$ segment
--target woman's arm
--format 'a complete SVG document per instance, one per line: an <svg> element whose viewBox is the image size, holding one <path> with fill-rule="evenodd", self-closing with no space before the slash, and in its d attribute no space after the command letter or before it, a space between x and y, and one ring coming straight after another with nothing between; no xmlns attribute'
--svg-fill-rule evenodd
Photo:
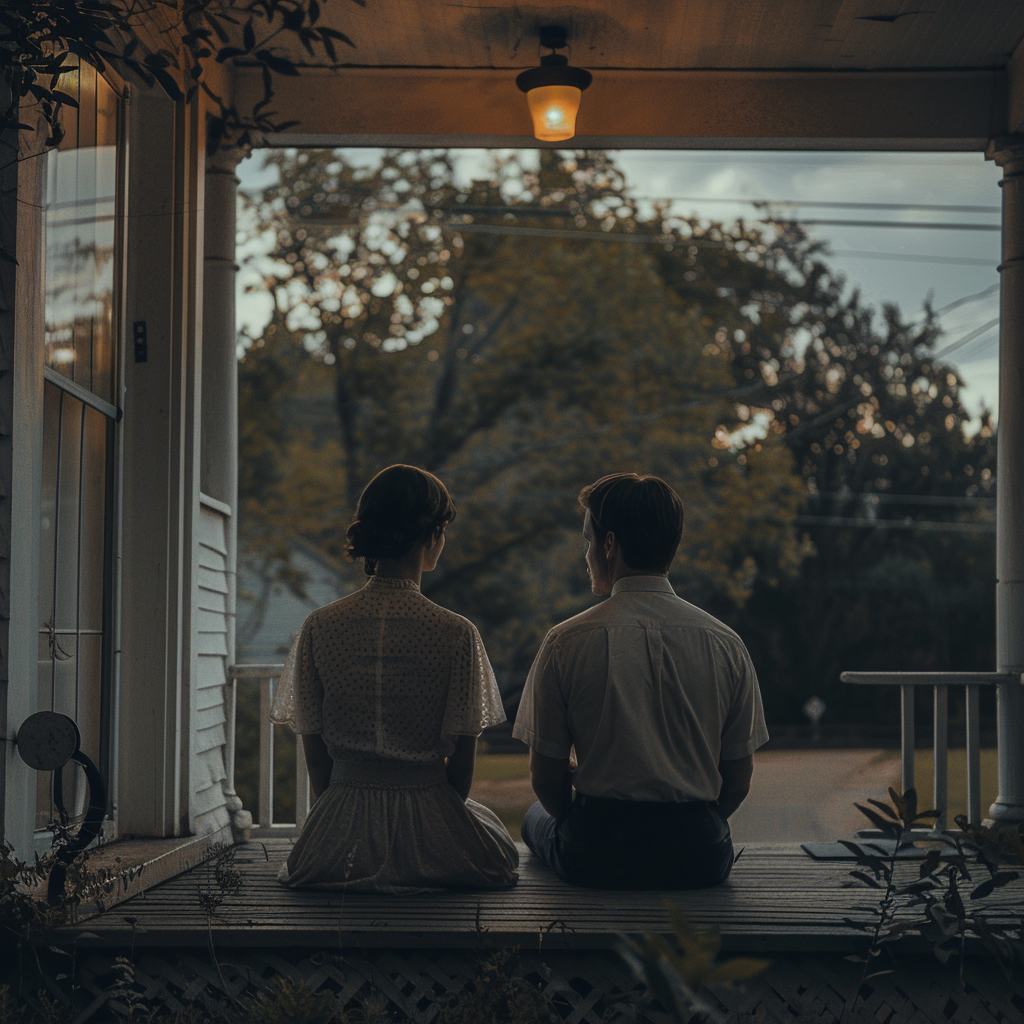
<svg viewBox="0 0 1024 1024"><path fill-rule="evenodd" d="M302 735L303 750L312 793L313 802L329 787L333 764L333 760L321 735L317 733Z"/></svg>
<svg viewBox="0 0 1024 1024"><path fill-rule="evenodd" d="M455 749L446 762L446 772L449 783L453 786L463 800L467 799L472 784L477 744L477 738L472 736L459 736L457 740Z"/></svg>

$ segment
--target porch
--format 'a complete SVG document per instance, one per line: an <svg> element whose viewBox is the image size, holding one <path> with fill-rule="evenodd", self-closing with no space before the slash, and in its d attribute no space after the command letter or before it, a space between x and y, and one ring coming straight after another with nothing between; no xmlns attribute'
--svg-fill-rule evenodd
<svg viewBox="0 0 1024 1024"><path fill-rule="evenodd" d="M766 956L772 963L762 975L740 987L710 986L702 995L728 1021L901 1021L1004 1022L1019 1020L1021 998L983 950L969 954L964 986L954 982L955 962L943 965L927 950L900 947L897 973L869 980L854 1006L862 968L847 957L868 948L880 894L850 879L853 861L813 859L797 844L745 846L728 881L715 889L686 892L602 892L572 888L556 879L521 846L521 882L511 891L392 896L294 892L277 885L276 873L293 840L271 838L240 843L223 861L239 872L240 884L231 892L219 881L217 857L97 916L47 936L48 941L77 946L82 988L94 998L87 1020L102 1019L100 1010L116 990L110 978L114 949L131 950L135 991L177 1013L190 1009L215 1014L243 996L268 991L276 978L286 978L345 1007L375 1008L389 1019L431 1024L455 1000L472 998L488 980L519 977L539 995L555 1019L587 1024L610 1020L665 1022L672 1020L616 952L623 934L670 933L667 899L678 904L692 926L721 933L723 952ZM1024 886L1019 880L986 898L986 917L992 927L1009 926L1018 918ZM920 860L908 859L898 869L903 881L917 877ZM633 1000L636 1016L615 1016Z"/></svg>
<svg viewBox="0 0 1024 1024"><path fill-rule="evenodd" d="M294 840L285 837L239 843L232 859L242 878L237 893L226 892L218 885L214 858L101 914L61 930L62 937L78 934L83 945L205 948L211 939L216 947L419 948L472 948L513 946L525 949L614 948L622 934L669 933L666 899L677 903L694 927L720 931L725 949L748 951L852 951L865 946L878 896L850 879L853 861L814 860L797 844L744 846L730 878L718 888L679 892L607 892L570 887L542 865L520 844L520 881L513 890L395 896L292 891L277 884L276 875ZM998 897L1008 916L1024 897L1024 883L1003 889ZM224 901L208 916L199 893L217 894ZM916 864L909 861L903 870L916 876Z"/></svg>

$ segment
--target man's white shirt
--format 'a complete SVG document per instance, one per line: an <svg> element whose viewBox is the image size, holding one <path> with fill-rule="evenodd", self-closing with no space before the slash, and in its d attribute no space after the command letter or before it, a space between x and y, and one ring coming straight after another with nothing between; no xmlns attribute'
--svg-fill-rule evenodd
<svg viewBox="0 0 1024 1024"><path fill-rule="evenodd" d="M717 763L750 755L768 740L758 683L746 648L735 632L709 614L678 597L664 576L632 576L617 580L608 599L552 628L545 639L527 678L513 733L538 753L553 758L566 758L574 745L578 764L573 781L576 790L586 795L631 800L684 802L717 800L722 786Z"/></svg>

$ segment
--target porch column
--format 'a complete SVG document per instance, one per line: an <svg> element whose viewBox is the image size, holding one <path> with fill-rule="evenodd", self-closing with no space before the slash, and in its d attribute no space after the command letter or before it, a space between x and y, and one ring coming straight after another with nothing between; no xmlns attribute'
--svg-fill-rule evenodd
<svg viewBox="0 0 1024 1024"><path fill-rule="evenodd" d="M239 179L234 171L245 153L237 149L222 149L207 158L205 181L203 297L202 412L200 471L201 492L229 506L233 514L225 520L227 593L225 603L227 634L227 665L235 662L237 590L238 452L238 365L236 353L236 204ZM227 764L228 781L225 787L226 804L237 832L251 825L251 815L244 811L233 786L233 765ZM233 715L232 694L228 694L227 715ZM226 753L229 760L234 754L230 748Z"/></svg>
<svg viewBox="0 0 1024 1024"><path fill-rule="evenodd" d="M998 671L1019 673L1024 671L1024 134L992 139L985 155L1002 168L1002 257L1000 265L1000 380L997 467L997 603L996 642ZM999 686L997 699L999 794L989 813L996 823L1024 822L1024 689L1019 682Z"/></svg>

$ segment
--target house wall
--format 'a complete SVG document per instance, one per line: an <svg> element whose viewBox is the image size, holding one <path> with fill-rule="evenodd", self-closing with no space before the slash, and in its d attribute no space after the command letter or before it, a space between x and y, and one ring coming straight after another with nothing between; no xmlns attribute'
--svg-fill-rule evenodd
<svg viewBox="0 0 1024 1024"><path fill-rule="evenodd" d="M205 834L230 824L224 789L227 779L224 756L226 729L225 689L229 656L228 641L229 624L227 606L229 589L227 527L232 513L229 507L204 495L201 499L198 560L196 670L192 738L192 784L190 814L191 828L194 834Z"/></svg>
<svg viewBox="0 0 1024 1024"><path fill-rule="evenodd" d="M4 835L22 858L32 858L35 809L36 773L19 758L14 741L20 724L37 709L38 636L37 625L40 502L42 463L43 360L43 287L37 268L42 265L41 197L44 189L38 161L27 159L8 163L0 178L0 236L8 250L17 255L18 265L0 259L0 685L4 743L3 812ZM42 136L24 131L14 151L22 158L35 152Z"/></svg>

